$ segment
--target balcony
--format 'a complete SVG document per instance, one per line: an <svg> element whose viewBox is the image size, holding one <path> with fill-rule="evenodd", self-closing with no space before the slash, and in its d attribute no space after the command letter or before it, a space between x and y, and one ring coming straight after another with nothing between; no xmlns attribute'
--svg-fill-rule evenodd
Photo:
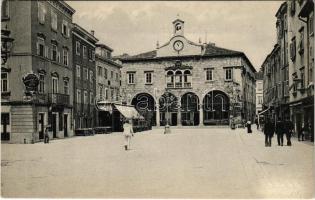
<svg viewBox="0 0 315 200"><path fill-rule="evenodd" d="M189 82L178 82L174 83L167 83L167 87L168 89L172 88L176 89L191 88L192 88L192 84Z"/></svg>
<svg viewBox="0 0 315 200"><path fill-rule="evenodd" d="M66 106L70 105L70 96L65 94L53 93L49 93L48 95L48 99L49 103L53 104Z"/></svg>

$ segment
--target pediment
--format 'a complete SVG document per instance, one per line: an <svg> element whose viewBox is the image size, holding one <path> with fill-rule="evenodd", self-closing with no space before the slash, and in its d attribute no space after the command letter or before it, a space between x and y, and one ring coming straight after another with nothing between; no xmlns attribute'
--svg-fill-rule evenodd
<svg viewBox="0 0 315 200"><path fill-rule="evenodd" d="M156 57L174 56L178 56L197 55L201 55L202 53L202 45L190 41L183 36L179 35L175 35L177 36L172 37L169 42L168 42L157 49L157 53Z"/></svg>

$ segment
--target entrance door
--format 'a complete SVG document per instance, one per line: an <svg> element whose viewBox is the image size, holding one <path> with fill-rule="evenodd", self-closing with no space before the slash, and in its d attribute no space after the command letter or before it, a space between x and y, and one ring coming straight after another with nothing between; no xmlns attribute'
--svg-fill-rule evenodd
<svg viewBox="0 0 315 200"><path fill-rule="evenodd" d="M39 122L38 120L39 126L39 139L44 139L44 113L39 113Z"/></svg>
<svg viewBox="0 0 315 200"><path fill-rule="evenodd" d="M67 118L68 120L68 115L66 114L64 114L64 137L68 137L68 127L67 120L68 122Z"/></svg>
<svg viewBox="0 0 315 200"><path fill-rule="evenodd" d="M10 134L8 130L8 126L10 125L10 114L8 113L1 113L1 128L2 126L1 135L1 140L10 140Z"/></svg>
<svg viewBox="0 0 315 200"><path fill-rule="evenodd" d="M56 120L57 116L56 114L52 114L52 124L53 138L54 138L58 137L56 136L57 130L56 124L57 122L57 118Z"/></svg>
<svg viewBox="0 0 315 200"><path fill-rule="evenodd" d="M171 113L171 121L170 125L173 126L177 126L177 113Z"/></svg>

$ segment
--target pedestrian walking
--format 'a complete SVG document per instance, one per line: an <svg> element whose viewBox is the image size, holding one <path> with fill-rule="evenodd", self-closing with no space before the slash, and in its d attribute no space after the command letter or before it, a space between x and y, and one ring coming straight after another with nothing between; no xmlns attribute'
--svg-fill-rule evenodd
<svg viewBox="0 0 315 200"><path fill-rule="evenodd" d="M262 116L259 120L260 128L261 126L261 131L264 132L264 123L265 125L264 119Z"/></svg>
<svg viewBox="0 0 315 200"><path fill-rule="evenodd" d="M274 134L274 125L271 121L270 119L266 119L265 122L264 128L265 140L265 144L266 148L267 146L271 147L272 139L272 138Z"/></svg>
<svg viewBox="0 0 315 200"><path fill-rule="evenodd" d="M132 124L132 120L130 119L131 120L126 120L123 126L123 133L125 141L124 147L125 149L126 150L130 149L130 141L132 136L134 136L133 128Z"/></svg>
<svg viewBox="0 0 315 200"><path fill-rule="evenodd" d="M247 133L252 133L251 126L251 121L249 121L251 120L247 121L246 125L247 127Z"/></svg>
<svg viewBox="0 0 315 200"><path fill-rule="evenodd" d="M304 141L305 135L307 135L309 132L309 127L308 123L305 123L303 128L302 128L300 132L299 130L298 137L298 141Z"/></svg>
<svg viewBox="0 0 315 200"><path fill-rule="evenodd" d="M257 130L259 130L259 124L258 117L256 115L255 121L256 127L257 125Z"/></svg>
<svg viewBox="0 0 315 200"><path fill-rule="evenodd" d="M275 131L277 135L277 138L278 146L283 146L283 141L284 127L283 122L280 117L276 123L276 129Z"/></svg>
<svg viewBox="0 0 315 200"><path fill-rule="evenodd" d="M44 143L49 143L49 135L48 131L50 126L48 125L47 125L44 132Z"/></svg>
<svg viewBox="0 0 315 200"><path fill-rule="evenodd" d="M285 125L284 128L286 136L287 142L287 146L291 146L292 145L291 140L292 135L294 127L293 122L288 119L285 121Z"/></svg>

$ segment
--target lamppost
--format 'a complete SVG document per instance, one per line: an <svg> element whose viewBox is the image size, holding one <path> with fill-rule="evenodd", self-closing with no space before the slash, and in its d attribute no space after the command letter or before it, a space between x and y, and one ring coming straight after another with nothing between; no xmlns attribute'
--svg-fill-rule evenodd
<svg viewBox="0 0 315 200"><path fill-rule="evenodd" d="M166 112L167 110L166 114L167 118L166 116L166 123L164 133L165 134L171 133L170 127L169 124L169 108L168 110L169 104L169 97L170 99L169 94L168 92L165 93L166 99Z"/></svg>
<svg viewBox="0 0 315 200"><path fill-rule="evenodd" d="M6 29L2 30L1 31L1 51L2 65L6 64L12 45L12 41L13 43L14 39L9 37L10 35L10 31Z"/></svg>

